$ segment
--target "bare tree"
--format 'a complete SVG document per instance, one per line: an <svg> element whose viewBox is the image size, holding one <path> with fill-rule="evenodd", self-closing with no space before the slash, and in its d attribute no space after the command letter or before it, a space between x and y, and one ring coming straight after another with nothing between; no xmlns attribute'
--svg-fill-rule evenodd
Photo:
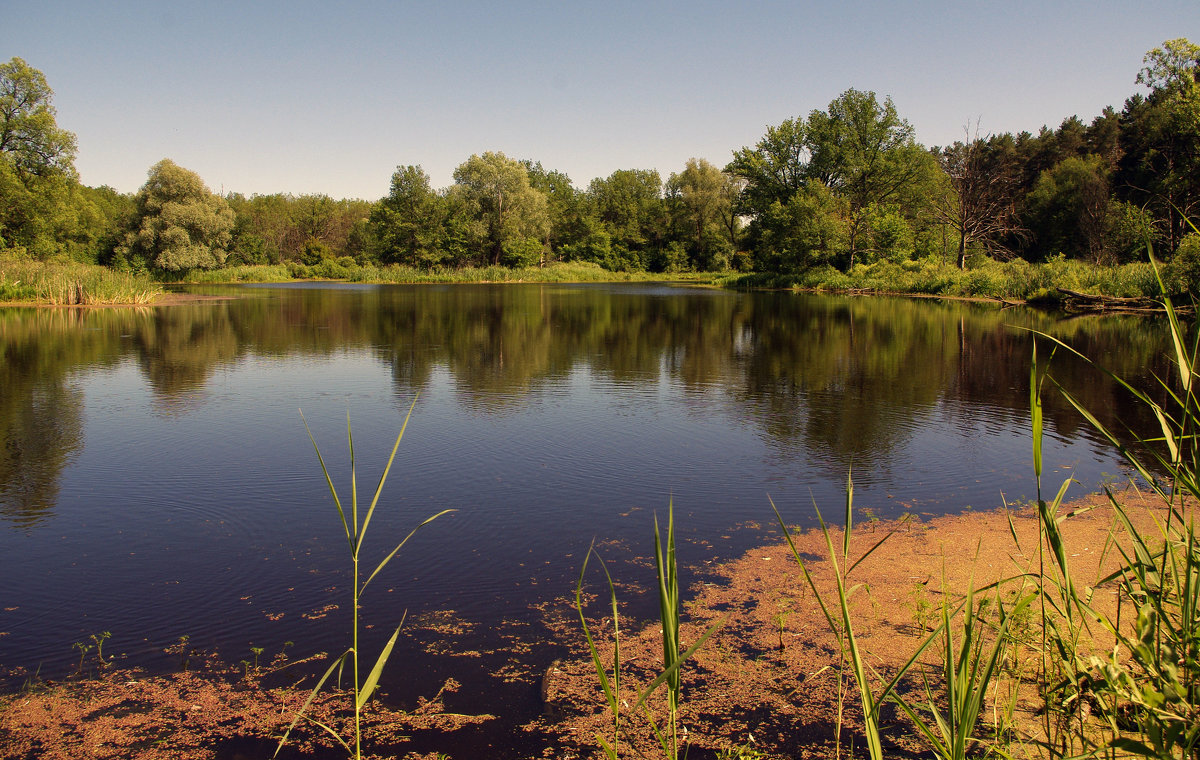
<svg viewBox="0 0 1200 760"><path fill-rule="evenodd" d="M957 267L965 268L967 242L980 242L994 253L1007 253L1000 239L1007 235L1023 236L1024 230L1019 223L1015 208L1019 178L1013 156L1000 149L993 149L989 139L979 138L977 127L973 136L968 132L966 143L958 142L943 149L937 157L949 180L951 189L937 205L937 217L959 233Z"/></svg>

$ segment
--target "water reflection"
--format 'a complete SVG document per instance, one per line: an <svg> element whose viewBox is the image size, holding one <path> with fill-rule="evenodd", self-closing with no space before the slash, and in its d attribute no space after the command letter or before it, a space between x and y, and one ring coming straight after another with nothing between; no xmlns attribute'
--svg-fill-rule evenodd
<svg viewBox="0 0 1200 760"><path fill-rule="evenodd" d="M350 350L365 351L390 368L398 396L428 388L439 373L447 377L459 404L482 415L504 416L527 408L547 392L563 393L573 375L636 391L667 382L751 425L782 458L815 459L833 476L851 467L886 467L934 415L960 419L964 429L978 423L980 407L1020 417L1026 412L1030 329L1058 335L1118 373L1135 379L1168 372L1164 326L1157 319L1112 317L1058 321L1041 314L976 304L668 289L660 286L528 286L234 289L237 299L139 310L0 310L0 515L27 530L53 510L59 475L83 445L83 401L71 378L78 371L134 360L160 410L181 414L199 408L213 372L249 357L333 357ZM1148 425L1143 412L1082 362L1060 354L1053 367L1056 378L1114 428ZM1047 423L1063 437L1083 432L1081 420L1056 394L1047 395Z"/></svg>

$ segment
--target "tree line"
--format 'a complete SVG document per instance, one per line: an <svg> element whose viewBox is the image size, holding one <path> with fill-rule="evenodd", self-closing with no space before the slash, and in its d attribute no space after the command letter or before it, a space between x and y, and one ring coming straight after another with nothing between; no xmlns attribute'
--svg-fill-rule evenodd
<svg viewBox="0 0 1200 760"><path fill-rule="evenodd" d="M1148 241L1161 257L1200 258L1200 122L1200 46L1176 38L1149 52L1135 81L1146 89L1085 123L1074 115L1054 129L981 136L968 125L960 142L926 149L891 100L867 91L847 90L823 109L770 126L758 143L735 150L724 168L697 157L664 179L656 170L624 169L579 188L564 173L493 151L471 156L454 171L452 186L437 189L419 164L396 167L387 196L377 201L337 200L321 194L215 195L196 174L165 159L150 168L146 184L134 195L81 185L74 168L75 135L57 126L50 88L42 73L15 57L0 69L0 253L43 260L69 259L158 274L252 264L397 264L429 270L493 265L522 267L561 262L590 262L611 270L668 272L728 270L793 273L824 266L847 272L858 264L938 258L965 268L972 256L1041 261L1060 256L1106 266L1144 258Z"/></svg>

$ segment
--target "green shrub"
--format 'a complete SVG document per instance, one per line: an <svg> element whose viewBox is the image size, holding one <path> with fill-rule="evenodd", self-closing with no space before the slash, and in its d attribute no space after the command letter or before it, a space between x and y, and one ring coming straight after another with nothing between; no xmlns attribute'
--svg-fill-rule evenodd
<svg viewBox="0 0 1200 760"><path fill-rule="evenodd" d="M1164 271L1164 284L1170 293L1178 294L1183 293L1194 295L1200 294L1200 234L1192 232L1182 239L1173 258Z"/></svg>

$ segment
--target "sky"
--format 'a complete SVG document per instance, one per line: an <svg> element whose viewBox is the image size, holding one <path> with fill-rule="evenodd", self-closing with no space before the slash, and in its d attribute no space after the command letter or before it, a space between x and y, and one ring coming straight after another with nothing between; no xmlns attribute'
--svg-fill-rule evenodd
<svg viewBox="0 0 1200 760"><path fill-rule="evenodd" d="M1144 88L1134 82L1146 52L1178 36L1200 43L1200 0L981 2L968 0L807 2L533 2L404 2L254 2L80 2L0 0L0 61L18 56L48 77L59 126L76 133L81 182L133 193L145 182L148 167L165 157L198 173L214 192L324 194L340 199L385 197L395 167L419 163L437 188L452 184L453 169L473 154L497 151L567 173L578 188L620 169L657 169L664 178L695 156L724 167L736 149L754 145L771 125L824 108L849 87L890 97L925 146L948 144L976 130L980 135L1054 127L1074 114L1086 122Z"/></svg>

